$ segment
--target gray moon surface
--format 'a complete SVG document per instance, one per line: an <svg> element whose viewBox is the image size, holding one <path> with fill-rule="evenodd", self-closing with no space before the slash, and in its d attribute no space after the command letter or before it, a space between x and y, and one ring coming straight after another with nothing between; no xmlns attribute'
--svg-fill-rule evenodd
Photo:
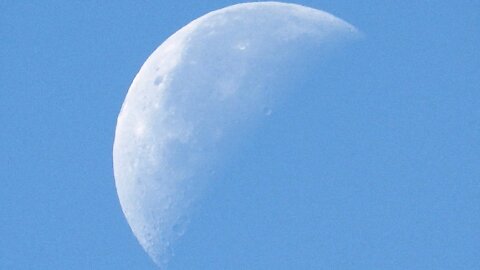
<svg viewBox="0 0 480 270"><path fill-rule="evenodd" d="M140 69L129 89L117 121L113 151L113 162L117 193L125 216L136 238L155 263L161 267L165 266L171 254L171 245L185 233L191 211L221 165L221 161L234 153L235 146L242 137L261 123L296 90L291 87L281 87L280 81L288 78L288 66L297 60L296 55L306 47L315 48L309 53L322 52L324 48L335 47L339 42L356 37L359 33L353 26L325 12L299 5L274 2L255 2L235 5L209 13L193 21L171 36L153 52Z"/></svg>

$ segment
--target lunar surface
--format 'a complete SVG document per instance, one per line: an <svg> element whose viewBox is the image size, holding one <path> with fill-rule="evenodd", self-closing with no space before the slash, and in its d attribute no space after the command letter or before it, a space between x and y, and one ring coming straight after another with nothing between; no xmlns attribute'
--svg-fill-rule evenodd
<svg viewBox="0 0 480 270"><path fill-rule="evenodd" d="M273 113L292 94L302 90L284 86L282 82L289 80L289 68L298 66L298 56L304 52L315 54L325 53L328 48L357 36L357 31L353 26L325 12L299 5L273 2L257 2L235 5L209 13L193 21L174 34L158 47L146 61L133 81L118 117L113 150L114 172L119 199L125 216L134 234L141 245L159 267L164 267L171 255L172 244L185 233L188 224L189 214L221 165L222 160L234 154L235 145L247 134Z"/></svg>

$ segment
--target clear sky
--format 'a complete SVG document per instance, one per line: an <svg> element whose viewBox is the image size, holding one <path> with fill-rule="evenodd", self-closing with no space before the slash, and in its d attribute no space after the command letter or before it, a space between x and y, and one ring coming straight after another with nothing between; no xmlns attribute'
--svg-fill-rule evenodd
<svg viewBox="0 0 480 270"><path fill-rule="evenodd" d="M294 2L329 12L351 23L364 33L364 39L346 49L302 86L309 89L318 89L316 99L308 100L299 95L287 105L288 129L273 125L264 130L272 139L259 145L254 135L236 162L223 169L231 175L211 192L175 250L170 269L480 269L480 14L480 1L310 1ZM159 44L185 24L207 12L239 2L227 1L0 1L0 182L0 269L156 269L133 236L118 203L112 171L112 146L117 115L133 78L145 60ZM286 122L281 112L273 112L272 123Z"/></svg>

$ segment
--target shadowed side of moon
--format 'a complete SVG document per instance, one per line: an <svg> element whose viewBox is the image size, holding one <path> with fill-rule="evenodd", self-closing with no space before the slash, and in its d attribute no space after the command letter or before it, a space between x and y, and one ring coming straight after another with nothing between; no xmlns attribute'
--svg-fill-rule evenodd
<svg viewBox="0 0 480 270"><path fill-rule="evenodd" d="M208 14L192 22L167 39L146 61L132 83L118 118L113 153L116 186L122 209L133 232L144 249L159 266L164 266L168 260L171 244L184 233L190 210L206 185L214 178L213 173L241 140L242 136L258 125L295 91L302 91L281 82L288 81L290 65L299 65L299 56L313 53L320 55L344 41L352 39L358 35L353 26L325 12L297 5L272 2L259 2L232 6Z"/></svg>

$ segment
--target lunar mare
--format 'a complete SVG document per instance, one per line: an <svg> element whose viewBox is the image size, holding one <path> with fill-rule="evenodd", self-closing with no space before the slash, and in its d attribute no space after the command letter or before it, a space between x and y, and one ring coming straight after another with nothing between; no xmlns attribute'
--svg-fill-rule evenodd
<svg viewBox="0 0 480 270"><path fill-rule="evenodd" d="M170 37L154 51L141 68L133 81L118 117L113 150L114 173L117 191L123 212L136 238L157 265L164 266L169 257L171 244L184 233L189 211L212 177L220 159L242 133L248 132L261 118L271 114L281 96L288 95L289 89L274 88L278 68L289 64L288 57L301 50L305 44L313 44L319 48L356 36L357 32L353 26L325 12L299 5L274 2L259 2L235 5L212 12L191 22Z"/></svg>

